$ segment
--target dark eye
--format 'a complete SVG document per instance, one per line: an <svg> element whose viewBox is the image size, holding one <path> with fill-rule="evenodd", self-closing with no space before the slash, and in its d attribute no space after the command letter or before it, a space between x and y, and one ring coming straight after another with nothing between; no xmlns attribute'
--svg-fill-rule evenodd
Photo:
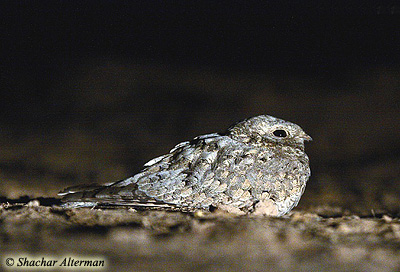
<svg viewBox="0 0 400 272"><path fill-rule="evenodd" d="M276 130L272 133L277 137L285 137L287 136L287 132L284 130Z"/></svg>

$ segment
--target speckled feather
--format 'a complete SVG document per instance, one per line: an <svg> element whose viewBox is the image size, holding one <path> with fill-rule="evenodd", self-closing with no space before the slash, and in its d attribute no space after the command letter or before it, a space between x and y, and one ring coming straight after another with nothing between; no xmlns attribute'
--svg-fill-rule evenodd
<svg viewBox="0 0 400 272"><path fill-rule="evenodd" d="M124 205L148 208L166 208L176 210L194 211L198 209L208 209L212 207L240 214L250 213L266 215L280 216L289 212L299 201L310 175L309 160L304 151L304 141L312 139L298 125L267 115L261 115L240 122L232 126L223 134L214 133L196 137L191 141L181 143L176 146L167 154L153 159L145 164L143 170L131 178L105 185L89 185L70 187L61 192L65 207L87 207L103 205Z"/></svg>

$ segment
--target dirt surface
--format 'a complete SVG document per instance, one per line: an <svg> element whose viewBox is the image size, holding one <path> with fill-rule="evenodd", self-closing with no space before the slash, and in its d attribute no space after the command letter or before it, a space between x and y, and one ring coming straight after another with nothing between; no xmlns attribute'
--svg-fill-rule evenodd
<svg viewBox="0 0 400 272"><path fill-rule="evenodd" d="M26 257L34 260L43 258L61 260L67 257L99 259L104 260L106 266L89 268L98 271L266 271L398 271L400 267L400 220L386 215L378 215L362 218L336 207L318 207L307 211L295 210L283 218L242 216L238 217L221 213L201 213L191 214L176 212L154 211L139 211L132 209L63 209L58 205L44 206L35 200L22 204L3 203L0 207L0 244L3 270L21 271L21 267L16 267L18 258ZM6 266L6 258L13 258L15 262L14 266ZM45 204L57 203L55 199L40 199ZM54 267L60 270L78 269L75 267Z"/></svg>

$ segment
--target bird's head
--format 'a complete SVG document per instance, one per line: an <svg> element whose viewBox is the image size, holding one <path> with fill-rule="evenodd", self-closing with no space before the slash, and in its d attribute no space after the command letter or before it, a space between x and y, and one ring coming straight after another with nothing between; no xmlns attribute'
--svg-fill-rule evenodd
<svg viewBox="0 0 400 272"><path fill-rule="evenodd" d="M301 127L293 123L267 115L259 115L261 116L252 117L237 123L228 129L228 135L232 138L247 144L259 146L267 145L273 143L290 146L304 150L304 141L310 141L313 139L303 131Z"/></svg>

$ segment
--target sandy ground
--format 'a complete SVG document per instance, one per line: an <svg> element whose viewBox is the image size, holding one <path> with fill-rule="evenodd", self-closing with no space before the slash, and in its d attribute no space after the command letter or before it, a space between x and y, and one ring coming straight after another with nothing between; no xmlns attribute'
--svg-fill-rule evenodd
<svg viewBox="0 0 400 272"><path fill-rule="evenodd" d="M2 203L0 207L0 226L1 266L4 271L21 271L21 267L17 267L19 258L25 257L29 260L54 259L60 264L64 258L70 257L78 259L104 260L106 267L93 267L89 268L98 271L291 271L398 271L400 267L400 220L386 215L379 215L363 218L334 207L318 207L313 210L305 211L295 210L283 218L242 216L238 217L217 213L203 213L189 214L177 212L153 211L137 211L133 209L75 209L65 210L56 205L49 206L55 199L41 199L47 206L43 206L36 200L21 204ZM52 269L64 270L81 269L83 267L62 267L55 265ZM7 257L15 260L14 266L6 266Z"/></svg>

